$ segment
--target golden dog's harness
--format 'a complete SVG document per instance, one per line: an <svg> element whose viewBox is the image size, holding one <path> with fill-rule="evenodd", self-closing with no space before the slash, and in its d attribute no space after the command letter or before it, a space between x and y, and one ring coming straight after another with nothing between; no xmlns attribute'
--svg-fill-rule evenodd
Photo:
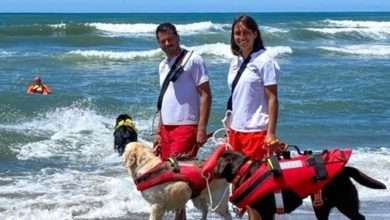
<svg viewBox="0 0 390 220"><path fill-rule="evenodd" d="M188 183L192 191L192 197L197 197L206 186L206 182L201 175L201 168L192 162L179 162L171 157L167 161L162 162L147 172L137 177L136 177L134 181L137 187L137 190L142 191L146 190L154 186L165 183L170 182L179 181L183 181Z"/></svg>
<svg viewBox="0 0 390 220"><path fill-rule="evenodd" d="M201 174L201 168L194 163L181 161L179 163L177 160L172 158L168 158L167 160L160 163L145 173L135 178L134 181L139 191L143 191L157 185L168 182L181 181L187 182L192 190L192 196L194 197L200 194L201 191L206 187L206 183ZM115 127L115 130L123 126L129 127L135 131L136 130L135 123L129 118L125 118L127 119L120 120Z"/></svg>

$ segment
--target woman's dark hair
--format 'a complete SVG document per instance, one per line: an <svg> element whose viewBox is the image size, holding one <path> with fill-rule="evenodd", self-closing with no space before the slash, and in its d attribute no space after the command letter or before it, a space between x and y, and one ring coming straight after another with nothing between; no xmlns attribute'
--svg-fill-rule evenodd
<svg viewBox="0 0 390 220"><path fill-rule="evenodd" d="M255 32L256 34L256 38L254 42L253 49L253 51L257 51L261 49L265 49L262 38L261 37L260 31L256 22L252 17L244 15L241 15L234 20L231 31L231 49L233 54L236 55L241 55L239 46L235 43L234 38L234 28L236 24L241 23L245 25L245 27Z"/></svg>
<svg viewBox="0 0 390 220"><path fill-rule="evenodd" d="M156 30L156 37L158 40L158 33L162 32L164 33L170 31L172 31L174 35L178 36L178 34L176 28L172 23L166 22L167 23L163 23L159 25L158 26Z"/></svg>

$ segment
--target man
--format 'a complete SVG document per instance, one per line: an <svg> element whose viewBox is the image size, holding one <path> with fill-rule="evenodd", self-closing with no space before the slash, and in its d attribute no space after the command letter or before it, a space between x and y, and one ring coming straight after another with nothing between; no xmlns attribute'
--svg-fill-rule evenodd
<svg viewBox="0 0 390 220"><path fill-rule="evenodd" d="M44 84L39 76L35 76L32 83L28 85L26 92L26 93L30 95L35 93L38 94L47 95L51 94L51 91L49 87L45 84Z"/></svg>
<svg viewBox="0 0 390 220"><path fill-rule="evenodd" d="M180 38L174 25L170 23L163 23L158 26L156 30L156 36L159 46L167 57L161 62L159 66L160 86L163 87L165 80L171 71L172 66L182 66L183 69L176 80L170 80L166 90L162 95L160 115L160 129L155 137L154 146L156 150L162 159L173 157L180 159L194 159L199 149L207 140L207 134L206 130L211 106L211 92L209 84L207 69L203 60L200 56L184 50L180 47Z"/></svg>

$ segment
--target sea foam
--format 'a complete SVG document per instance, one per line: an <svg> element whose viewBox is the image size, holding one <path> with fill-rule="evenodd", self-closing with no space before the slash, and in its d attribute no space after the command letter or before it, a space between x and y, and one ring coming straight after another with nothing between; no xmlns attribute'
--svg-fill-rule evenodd
<svg viewBox="0 0 390 220"><path fill-rule="evenodd" d="M352 45L348 46L343 46L335 47L323 46L318 48L320 49L341 54L351 55L357 55L375 57L389 57L390 55L390 46L386 45Z"/></svg>
<svg viewBox="0 0 390 220"><path fill-rule="evenodd" d="M88 50L76 50L68 52L67 55L74 56L80 56L81 58L92 59L114 60L118 61L122 61L142 59L146 58L147 59L162 59L164 56L163 52L159 49L151 49L153 50L135 51L130 51L126 52L120 51L110 51ZM221 62L228 62L234 57L231 52L230 45L223 43L216 43L212 44L206 44L194 46L184 46L182 47L191 50L198 54L212 57L212 59L216 59ZM291 48L287 46L277 46L275 47L267 47L271 55L275 57L283 55L291 54L293 52Z"/></svg>
<svg viewBox="0 0 390 220"><path fill-rule="evenodd" d="M132 35L154 35L158 24L152 23L135 23L131 24L127 23L88 23L87 25L94 27L98 30L106 32L115 34ZM186 24L177 24L176 27L178 31L182 35L190 35L202 33L222 32L227 30L231 26L227 24L222 24L214 23L210 21L203 21L201 22L197 22Z"/></svg>
<svg viewBox="0 0 390 220"><path fill-rule="evenodd" d="M337 35L339 34L348 35L354 38L359 37L381 40L389 39L390 35L390 22L372 21L364 21L342 20L328 20L330 19L319 22L324 26L320 28L315 27L313 28L305 28L306 30L320 33L330 35Z"/></svg>

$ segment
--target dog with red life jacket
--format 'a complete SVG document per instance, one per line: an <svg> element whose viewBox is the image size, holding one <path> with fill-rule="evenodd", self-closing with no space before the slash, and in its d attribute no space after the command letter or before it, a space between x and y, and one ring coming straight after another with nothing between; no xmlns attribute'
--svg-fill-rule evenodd
<svg viewBox="0 0 390 220"><path fill-rule="evenodd" d="M163 161L153 153L152 147L145 143L138 141L138 136L133 122L130 116L126 114L117 116L114 134L114 148L123 158L124 163L129 173L143 197L151 206L149 220L161 220L165 212L170 211L175 211L175 219L179 220L183 218L181 214L182 210L185 210L185 205L188 200L192 199L194 206L202 211L202 220L207 220L208 209L210 205L217 206L215 211L226 220L232 220L228 207L228 197L224 191L228 188L228 183L222 179L215 179L211 181L209 186L212 199L211 203L206 188L206 181L201 174L201 162L197 161L177 161L174 159Z"/></svg>
<svg viewBox="0 0 390 220"><path fill-rule="evenodd" d="M289 158L283 160L274 157L264 161L252 161L247 157L237 152L225 149L225 146L221 146L209 157L215 157L207 164L205 164L202 172L212 174L217 178L223 178L234 185L230 201L240 208L244 209L248 206L257 211L262 220L273 220L276 213L282 214L291 212L301 205L304 198L314 194L312 198L315 214L318 220L328 220L331 209L335 207L342 213L350 219L357 220L362 220L366 218L359 212L359 202L358 191L350 179L351 178L364 186L374 189L387 189L384 184L364 174L356 168L345 166L351 154L351 150L339 150L325 151L321 154L312 155L309 153L305 155L298 156L297 159ZM288 182L295 182L300 189L294 189L293 184ZM305 175L311 177L305 180ZM314 205L314 202L320 203ZM217 161L215 165L213 161Z"/></svg>

